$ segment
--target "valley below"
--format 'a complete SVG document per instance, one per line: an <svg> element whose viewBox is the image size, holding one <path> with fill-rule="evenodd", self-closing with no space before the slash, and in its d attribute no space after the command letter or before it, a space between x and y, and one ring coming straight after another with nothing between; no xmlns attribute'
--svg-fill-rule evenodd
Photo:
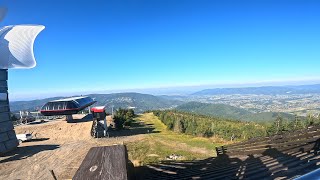
<svg viewBox="0 0 320 180"><path fill-rule="evenodd" d="M195 96L186 98L187 101L196 101L204 103L225 104L244 109L250 111L254 113L267 112L283 112L287 113L296 114L300 116L307 116L308 113L313 114L320 114L320 94L299 94L277 95L268 95L246 94L233 94L231 95L211 95Z"/></svg>

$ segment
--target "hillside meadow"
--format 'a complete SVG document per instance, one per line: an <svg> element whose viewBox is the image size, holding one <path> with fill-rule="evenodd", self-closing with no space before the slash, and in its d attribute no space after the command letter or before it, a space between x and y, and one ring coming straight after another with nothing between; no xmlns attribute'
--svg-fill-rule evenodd
<svg viewBox="0 0 320 180"><path fill-rule="evenodd" d="M156 163L162 160L166 160L166 157L172 154L183 156L180 160L189 160L202 159L210 157L216 156L215 147L220 146L224 144L231 143L220 138L212 138L198 137L175 132L169 130L166 125L161 122L158 117L154 116L153 113L146 113L141 115L140 115L134 119L136 123L140 123L145 125L149 125L154 129L148 133L143 140L126 144L128 149L129 159L131 159L136 166L151 163Z"/></svg>

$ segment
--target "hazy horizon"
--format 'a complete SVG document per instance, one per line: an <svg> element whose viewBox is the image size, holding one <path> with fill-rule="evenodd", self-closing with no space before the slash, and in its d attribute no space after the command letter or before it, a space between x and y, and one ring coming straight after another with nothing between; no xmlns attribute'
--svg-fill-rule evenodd
<svg viewBox="0 0 320 180"><path fill-rule="evenodd" d="M290 86L311 85L320 84L320 80L298 81L274 82L262 82L238 84L203 85L184 86L168 87L164 87L154 88L156 87L139 89L140 88L130 89L125 89L103 90L96 91L68 92L60 92L53 94L52 93L46 94L47 93L39 94L31 94L18 96L14 94L9 93L9 97L11 102L16 101L26 101L31 100L42 99L61 96L64 97L93 94L102 94L125 93L138 93L154 95L158 96L163 95L173 96L176 95L186 96L202 90L208 89L225 88L238 88L255 87L276 86L274 87Z"/></svg>

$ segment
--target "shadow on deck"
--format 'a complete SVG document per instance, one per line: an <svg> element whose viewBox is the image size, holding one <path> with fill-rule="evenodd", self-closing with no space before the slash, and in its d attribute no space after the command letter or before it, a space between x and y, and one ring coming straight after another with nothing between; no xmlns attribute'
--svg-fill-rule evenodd
<svg viewBox="0 0 320 180"><path fill-rule="evenodd" d="M290 178L297 177L312 171L318 168L319 156L312 151L308 152L298 151L296 152L284 153L275 149L268 149L262 154L242 156L231 156L224 154L214 158L209 158L204 160L186 161L164 161L155 165L149 165L141 167L137 167L134 169L135 175L135 179L187 179L263 179Z"/></svg>
<svg viewBox="0 0 320 180"><path fill-rule="evenodd" d="M0 156L0 163L2 163L19 160L27 158L32 156L40 152L52 150L54 150L60 147L59 145L35 145L33 146L28 146L18 147L18 148L14 150L4 154Z"/></svg>

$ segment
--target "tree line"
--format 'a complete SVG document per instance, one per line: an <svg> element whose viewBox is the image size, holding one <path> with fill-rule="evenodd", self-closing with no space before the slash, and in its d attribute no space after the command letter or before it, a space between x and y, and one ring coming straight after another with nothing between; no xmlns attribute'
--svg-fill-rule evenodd
<svg viewBox="0 0 320 180"><path fill-rule="evenodd" d="M289 131L293 131L307 128L308 127L313 126L320 125L320 116L317 116L310 114L305 118L303 118L299 116L295 115L295 119L292 121L284 120L279 114L276 119L272 124L268 126L267 130L267 134L270 135L278 134L282 134Z"/></svg>
<svg viewBox="0 0 320 180"><path fill-rule="evenodd" d="M235 120L218 117L195 114L196 113L185 112L174 110L156 110L152 111L154 115L158 117L167 127L170 130L177 132L196 136L207 137L212 137L214 136L222 138L226 140L236 140L240 141L245 140L256 137L271 136L277 134L282 134L286 132L304 129L308 127L313 126L320 125L320 116L308 115L307 118L303 118L296 115L294 120L292 121L287 120L281 117L280 114L277 116L276 120L268 124L261 124L254 122L246 122L238 120Z"/></svg>
<svg viewBox="0 0 320 180"><path fill-rule="evenodd" d="M249 139L255 137L259 137L266 136L267 131L265 126L252 122L246 122L235 120L233 120L216 117L201 115L185 112L181 112L174 110L166 110L162 111L158 110L153 112L153 114L158 117L167 127L170 130L177 132L196 136L207 137L213 137L213 136L222 138L226 140L244 140Z"/></svg>

